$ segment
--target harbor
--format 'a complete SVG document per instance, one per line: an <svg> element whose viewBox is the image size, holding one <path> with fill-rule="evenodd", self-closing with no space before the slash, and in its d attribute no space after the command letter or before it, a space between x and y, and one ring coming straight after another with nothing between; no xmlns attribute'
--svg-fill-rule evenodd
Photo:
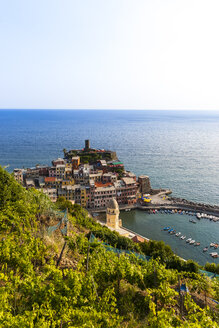
<svg viewBox="0 0 219 328"><path fill-rule="evenodd" d="M158 211L153 214L153 212L141 211L137 209L129 211L121 211L120 216L124 228L127 228L147 238L155 240L163 240L166 244L170 245L173 251L179 256L187 260L192 259L202 265L203 265L207 262L219 264L219 258L212 257L210 253L218 253L218 251L212 244L216 245L218 241L219 222L216 222L204 219L199 220L194 217L197 222L196 225L189 221L192 217L187 214L171 213L173 214ZM171 229L173 233L172 234L164 230L165 227ZM178 237L175 235L180 232ZM206 251L203 250L207 247ZM185 242L189 239L189 242ZM190 244L190 241L194 242Z"/></svg>

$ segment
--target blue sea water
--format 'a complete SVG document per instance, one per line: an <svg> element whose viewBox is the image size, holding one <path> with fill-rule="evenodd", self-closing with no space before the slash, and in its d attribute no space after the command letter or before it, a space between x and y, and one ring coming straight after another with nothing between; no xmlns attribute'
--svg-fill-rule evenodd
<svg viewBox="0 0 219 328"><path fill-rule="evenodd" d="M89 110L79 111L53 110L0 110L0 165L10 165L8 170L12 172L14 168L29 167L39 164L50 164L53 159L63 155L62 149L84 148L84 139L90 139L91 146L95 148L115 150L120 160L124 162L126 169L133 171L136 175L145 174L150 176L152 188L171 188L174 195L195 201L219 205L219 111L108 111ZM149 238L165 240L182 257L195 259L201 263L210 259L208 254L202 255L202 248L190 247L175 237L166 236L161 230L164 225L169 224L179 231L192 234L201 242L201 246L205 247L205 243L219 241L219 223L214 223L206 220L199 224L193 225L179 216L149 216L139 211L133 211L126 215L122 214L123 225Z"/></svg>
<svg viewBox="0 0 219 328"><path fill-rule="evenodd" d="M197 201L219 205L219 111L139 111L135 110L129 111L106 111L90 110L78 111L56 110L0 110L0 165L10 164L9 171L17 167L31 167L38 163L43 164L50 164L51 160L63 154L62 149L83 148L85 139L89 138L93 147L115 150L120 160L124 162L125 167L138 175L143 174L149 174L153 188L167 187L172 189L174 195Z"/></svg>

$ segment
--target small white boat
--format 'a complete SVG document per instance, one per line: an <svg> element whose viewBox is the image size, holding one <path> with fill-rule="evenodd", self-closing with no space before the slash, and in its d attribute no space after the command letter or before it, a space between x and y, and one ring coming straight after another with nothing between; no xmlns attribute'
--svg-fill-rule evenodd
<svg viewBox="0 0 219 328"><path fill-rule="evenodd" d="M203 252L206 252L208 249L208 247L205 247L203 250Z"/></svg>
<svg viewBox="0 0 219 328"><path fill-rule="evenodd" d="M179 237L183 240L187 237L185 236L184 236Z"/></svg>
<svg viewBox="0 0 219 328"><path fill-rule="evenodd" d="M210 246L210 247L214 247L215 245L215 243L211 243Z"/></svg>
<svg viewBox="0 0 219 328"><path fill-rule="evenodd" d="M185 241L188 243L193 240L191 239L193 238L189 238Z"/></svg>
<svg viewBox="0 0 219 328"><path fill-rule="evenodd" d="M216 252L211 252L213 253L208 253L214 258L218 258L218 253Z"/></svg>
<svg viewBox="0 0 219 328"><path fill-rule="evenodd" d="M195 243L195 240L192 240L188 243L193 244Z"/></svg>
<svg viewBox="0 0 219 328"><path fill-rule="evenodd" d="M177 237L181 235L181 232L177 232L179 233L176 233L176 237Z"/></svg>

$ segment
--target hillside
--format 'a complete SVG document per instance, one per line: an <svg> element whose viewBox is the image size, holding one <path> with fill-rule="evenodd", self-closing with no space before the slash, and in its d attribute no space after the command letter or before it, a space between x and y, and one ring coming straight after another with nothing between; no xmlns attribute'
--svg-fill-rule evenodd
<svg viewBox="0 0 219 328"><path fill-rule="evenodd" d="M0 327L64 327L166 327L218 327L218 311L214 302L210 298L219 301L219 281L215 279L211 280L198 274L198 265L191 261L185 262L179 260L172 252L170 247L161 242L144 243L137 245L127 238L122 237L97 223L80 206L72 204L60 198L55 205L43 194L34 189L26 190L17 183L10 174L0 167L0 314ZM126 255L122 250L128 250L152 257L149 261L138 259L134 254ZM178 289L179 282L186 283L190 293L179 294ZM111 249L106 244L120 250L118 254Z"/></svg>

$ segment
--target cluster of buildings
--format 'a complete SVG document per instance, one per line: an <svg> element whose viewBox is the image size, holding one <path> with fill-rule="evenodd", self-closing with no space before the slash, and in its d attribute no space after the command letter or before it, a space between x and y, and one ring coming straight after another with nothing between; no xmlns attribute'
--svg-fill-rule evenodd
<svg viewBox="0 0 219 328"><path fill-rule="evenodd" d="M150 182L148 176L140 176L137 181L136 176L131 172L125 170L123 163L119 161L112 151L114 159L110 156L110 151L90 149L88 140L85 140L85 149L79 150L72 150L68 152L64 152L65 156L52 161L52 166L38 166L26 169L14 169L14 175L15 179L27 188L33 187L41 190L50 197L54 203L60 195L73 203L76 203L87 209L106 208L110 200L116 199L119 205L126 204L131 205L136 203L139 193L146 193L150 192Z"/></svg>

